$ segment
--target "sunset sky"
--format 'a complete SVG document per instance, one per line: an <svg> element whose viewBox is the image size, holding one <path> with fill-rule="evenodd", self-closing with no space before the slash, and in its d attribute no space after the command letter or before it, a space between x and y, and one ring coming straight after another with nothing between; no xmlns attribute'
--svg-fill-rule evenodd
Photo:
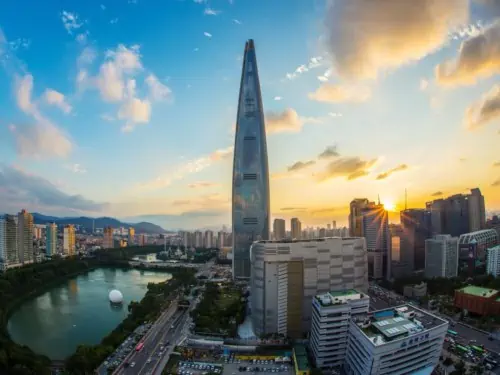
<svg viewBox="0 0 500 375"><path fill-rule="evenodd" d="M479 187L485 196L488 212L500 211L500 2L493 0L340 0L336 1L192 0L41 1L17 0L0 4L0 212L13 213L23 208L40 213L69 216L111 216L132 221L147 220L169 228L217 227L230 224L232 153L242 55L246 38L255 40L266 120L271 192L272 217L299 217L305 226L325 224L333 220L346 225L349 201L359 196L381 201L397 210L403 208L406 187L409 207L423 207L425 201Z"/></svg>

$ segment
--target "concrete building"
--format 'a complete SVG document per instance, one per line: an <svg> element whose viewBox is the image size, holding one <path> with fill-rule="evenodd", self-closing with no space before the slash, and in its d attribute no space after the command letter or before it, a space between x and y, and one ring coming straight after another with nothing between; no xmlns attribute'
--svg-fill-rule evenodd
<svg viewBox="0 0 500 375"><path fill-rule="evenodd" d="M214 240L213 232L211 230L207 230L204 234L204 247L206 248L210 248L215 247Z"/></svg>
<svg viewBox="0 0 500 375"><path fill-rule="evenodd" d="M425 265L425 240L432 237L431 216L431 212L424 209L406 209L400 213L401 230L400 255L401 263L405 264L408 268L407 273L409 274L416 270L424 269Z"/></svg>
<svg viewBox="0 0 500 375"><path fill-rule="evenodd" d="M487 250L487 262L486 264L487 274L497 277L500 276L500 245L499 245L492 247Z"/></svg>
<svg viewBox="0 0 500 375"><path fill-rule="evenodd" d="M137 244L140 246L145 246L147 242L145 234L140 234L139 233L138 238Z"/></svg>
<svg viewBox="0 0 500 375"><path fill-rule="evenodd" d="M18 266L20 265L18 249L18 242L17 237L18 233L17 226L17 217L13 215L4 215L0 217L0 271L4 272L9 268Z"/></svg>
<svg viewBox="0 0 500 375"><path fill-rule="evenodd" d="M285 220L283 219L275 218L273 224L273 239L276 240L282 240L285 238L286 234L285 224Z"/></svg>
<svg viewBox="0 0 500 375"><path fill-rule="evenodd" d="M103 248L106 249L113 248L116 246L114 245L113 228L109 226L105 228L104 227L103 236Z"/></svg>
<svg viewBox="0 0 500 375"><path fill-rule="evenodd" d="M354 290L344 290L346 291L331 292L319 295L313 299L312 310L312 320L310 338L310 347L316 366L322 370L326 370L332 368L340 368L344 363L347 346L350 320L354 316L368 314L370 300L369 296L361 292Z"/></svg>
<svg viewBox="0 0 500 375"><path fill-rule="evenodd" d="M462 234L459 238L459 259L462 260L475 259L483 261L486 259L486 255L487 249L499 244L498 233L493 229L485 229L479 231Z"/></svg>
<svg viewBox="0 0 500 375"><path fill-rule="evenodd" d="M499 240L500 242L500 219L498 215L494 215L491 219L489 219L486 223L485 229L492 229L496 230Z"/></svg>
<svg viewBox="0 0 500 375"><path fill-rule="evenodd" d="M362 217L362 234L366 241L368 257L368 272L369 276L375 279L380 279L385 278L390 279L391 275L390 267L391 263L390 254L391 256L391 245L390 232L388 218L388 214L383 205L371 202L361 209L360 213Z"/></svg>
<svg viewBox="0 0 500 375"><path fill-rule="evenodd" d="M500 298L499 291L497 290L469 285L469 286L463 288L455 291L454 302L455 307L459 308L478 315L488 316L495 315L500 315Z"/></svg>
<svg viewBox="0 0 500 375"><path fill-rule="evenodd" d="M363 237L363 217L361 213L362 209L363 209L369 205L368 199L364 198L357 198L350 202L349 226L349 235L352 237Z"/></svg>
<svg viewBox="0 0 500 375"><path fill-rule="evenodd" d="M75 229L74 225L70 224L64 226L63 235L63 250L66 255L71 256L75 255L75 246L76 242L75 233Z"/></svg>
<svg viewBox="0 0 500 375"><path fill-rule="evenodd" d="M427 285L424 281L419 284L415 284L407 285L404 286L403 294L405 297L418 299L423 297L427 295Z"/></svg>
<svg viewBox="0 0 500 375"><path fill-rule="evenodd" d="M446 333L448 329L448 322L426 311L417 308L411 305L405 305L400 307L377 311L370 313L365 316L354 316L350 325L348 345L344 369L347 375L391 375L414 374L430 374L438 363Z"/></svg>
<svg viewBox="0 0 500 375"><path fill-rule="evenodd" d="M220 249L226 246L227 238L227 233L224 231L219 231L217 235L217 247Z"/></svg>
<svg viewBox="0 0 500 375"><path fill-rule="evenodd" d="M128 232L128 241L127 245L130 246L136 245L135 244L135 228L131 227L129 227Z"/></svg>
<svg viewBox="0 0 500 375"><path fill-rule="evenodd" d="M46 254L49 258L56 254L57 254L57 225L54 223L49 223L46 227Z"/></svg>
<svg viewBox="0 0 500 375"><path fill-rule="evenodd" d="M297 218L292 218L291 221L291 238L296 240L300 240L301 238L302 232L302 228L300 220Z"/></svg>
<svg viewBox="0 0 500 375"><path fill-rule="evenodd" d="M350 289L366 291L368 287L367 260L366 243L364 238L326 238L311 240L258 241L251 246L251 307L254 332L258 335L278 333L293 337L302 337L304 332L309 332L311 327L311 318L312 300L317 294Z"/></svg>
<svg viewBox="0 0 500 375"><path fill-rule="evenodd" d="M425 277L430 278L440 277L447 278L456 277L458 272L459 259L458 248L458 238L447 235L437 235L432 239L427 239L425 242Z"/></svg>
<svg viewBox="0 0 500 375"><path fill-rule="evenodd" d="M194 247L198 248L202 248L204 244L204 240L203 233L200 231L195 231L194 234Z"/></svg>
<svg viewBox="0 0 500 375"><path fill-rule="evenodd" d="M33 216L24 209L17 214L17 230L18 228L17 236L18 246L17 244L19 259L20 263L25 264L33 263L34 259L33 236Z"/></svg>

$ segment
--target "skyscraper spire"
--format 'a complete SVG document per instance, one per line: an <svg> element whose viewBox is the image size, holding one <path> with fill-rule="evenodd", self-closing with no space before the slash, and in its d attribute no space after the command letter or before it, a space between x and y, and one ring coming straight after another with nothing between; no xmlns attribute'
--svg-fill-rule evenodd
<svg viewBox="0 0 500 375"><path fill-rule="evenodd" d="M233 278L246 279L250 277L250 247L254 240L269 240L269 218L270 214L269 193L269 179L266 138L263 109L254 43L253 40L248 40L245 45L238 106L235 138L233 170L232 213L233 241Z"/></svg>

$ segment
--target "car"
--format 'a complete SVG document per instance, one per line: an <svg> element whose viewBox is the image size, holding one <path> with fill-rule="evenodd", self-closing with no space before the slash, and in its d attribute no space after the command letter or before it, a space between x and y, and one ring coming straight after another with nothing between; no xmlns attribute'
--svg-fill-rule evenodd
<svg viewBox="0 0 500 375"><path fill-rule="evenodd" d="M135 362L131 362L133 363L130 363L130 367L133 368L135 366Z"/></svg>
<svg viewBox="0 0 500 375"><path fill-rule="evenodd" d="M146 363L150 364L148 363L151 363L152 359L150 358L148 358L146 362Z"/></svg>

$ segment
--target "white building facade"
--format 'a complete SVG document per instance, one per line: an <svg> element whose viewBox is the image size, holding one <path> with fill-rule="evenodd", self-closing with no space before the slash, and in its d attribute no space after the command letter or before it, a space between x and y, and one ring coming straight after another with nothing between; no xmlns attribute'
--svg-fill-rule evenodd
<svg viewBox="0 0 500 375"><path fill-rule="evenodd" d="M306 240L258 241L253 244L250 251L251 271L251 307L254 332L258 335L277 333L292 337L301 337L311 329L312 300L316 295L334 291L353 289L363 292L368 289L368 275L366 243L364 238L324 238L322 239Z"/></svg>
<svg viewBox="0 0 500 375"><path fill-rule="evenodd" d="M500 245L498 245L488 249L487 254L487 262L486 264L487 274L497 277L500 276Z"/></svg>
<svg viewBox="0 0 500 375"><path fill-rule="evenodd" d="M17 217L13 215L3 215L0 219L0 271L4 272L9 268L15 267L21 265L18 252L17 227Z"/></svg>
<svg viewBox="0 0 500 375"><path fill-rule="evenodd" d="M368 314L369 308L369 303L370 299L366 294L353 290L345 290L347 291L331 292L316 296L313 300L312 307L312 321L309 342L310 348L313 355L316 367L325 370L339 368L344 364L348 340L349 328L351 317Z"/></svg>
<svg viewBox="0 0 500 375"><path fill-rule="evenodd" d="M427 239L425 242L425 276L428 278L442 277L447 278L456 277L458 272L459 259L458 238L450 235L438 235L431 239Z"/></svg>
<svg viewBox="0 0 500 375"><path fill-rule="evenodd" d="M410 305L406 305L396 308L376 311L363 318L353 318L349 331L348 345L344 369L347 375L387 375L420 374L431 374L433 370L439 361L445 336L448 328L448 322L430 313Z"/></svg>

